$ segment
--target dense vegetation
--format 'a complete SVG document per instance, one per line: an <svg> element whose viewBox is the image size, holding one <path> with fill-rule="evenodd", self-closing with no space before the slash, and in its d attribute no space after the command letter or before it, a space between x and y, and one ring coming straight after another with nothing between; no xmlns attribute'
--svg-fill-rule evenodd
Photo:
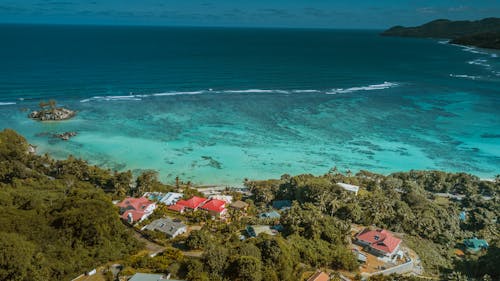
<svg viewBox="0 0 500 281"><path fill-rule="evenodd" d="M500 49L500 31L496 32L482 33L464 36L451 40L450 43L455 44L461 45L474 46L482 48L496 49Z"/></svg>
<svg viewBox="0 0 500 281"><path fill-rule="evenodd" d="M428 272L436 274L447 274L456 269L471 277L481 277L486 274L495 278L500 277L499 269L491 265L498 254L499 238L497 217L500 213L498 194L500 190L499 182L482 181L477 177L462 173L455 174L436 171L413 171L385 176L363 171L355 175L344 175L334 169L324 176L301 175L292 177L285 175L279 180L249 182L248 185L253 192L257 203L266 204L276 199L288 199L296 202L291 211L281 221L288 231L294 232L295 226L288 224L290 220L308 221L293 213L295 208L315 209L316 215L311 216L313 221L306 224L302 229L308 232L317 232L326 215L342 223L354 223L364 225L373 225L406 234L404 241L420 255ZM490 248L486 255L467 255L465 259L454 258L453 248L460 248L464 238L469 238L474 236L482 237L490 241ZM352 183L364 187L357 196L341 189L336 182ZM464 196L463 200L450 200L440 195L454 194L459 197ZM460 211L465 211L468 218L464 221L459 220ZM343 229L336 224L336 229Z"/></svg>
<svg viewBox="0 0 500 281"><path fill-rule="evenodd" d="M117 211L111 202L110 197L103 192L102 188L119 190L124 185L128 186L131 178L125 174L114 174L96 167L91 167L82 161L73 159L57 161L45 156L38 156L28 153L28 144L25 139L11 130L5 130L0 133L0 232L0 280L69 280L86 271L90 270L101 263L120 258L138 248L138 242L130 236L129 232L117 217Z"/></svg>
<svg viewBox="0 0 500 281"><path fill-rule="evenodd" d="M443 38L454 39L451 43L464 45L468 45L486 48L500 49L500 18L487 18L479 21L453 21L441 19L437 20L415 27L409 27L395 26L383 32L382 35L387 36L415 37L428 38Z"/></svg>
<svg viewBox="0 0 500 281"><path fill-rule="evenodd" d="M495 264L499 257L498 226L496 220L500 210L497 197L499 190L499 182L482 181L477 177L462 173L453 174L436 171L414 171L384 176L363 171L355 175L338 173L335 169L323 176L303 175L293 176L285 175L278 179L262 181L250 181L246 183L253 193L250 212L267 209L273 200L293 200L291 209L283 213L280 220L258 219L253 216L244 217L237 213L230 213L230 223L208 220L200 231L192 231L188 239L177 237L171 246L201 252L199 258L191 258L177 254L163 271L158 271L157 263L165 257L141 257L140 263L132 262L128 266L156 272L171 272L176 276L190 280L300 280L305 272L311 272L318 268L340 269L357 272L358 264L348 247L351 223L388 228L403 235L404 243L417 252L423 261L426 273L448 280L466 280L471 277L480 280L494 280L499 278L499 271ZM454 249L461 249L463 239L473 236L485 237L490 243L490 248L486 253L468 254L462 258L455 255ZM279 224L284 228L279 236L260 235L256 238L243 240L239 238L246 225L253 224ZM340 188L336 182L356 184L363 187L357 196ZM425 280L415 277L390 276L374 276L369 280ZM467 219L460 222L458 214L466 210ZM451 200L440 195L444 196L452 194L463 200Z"/></svg>

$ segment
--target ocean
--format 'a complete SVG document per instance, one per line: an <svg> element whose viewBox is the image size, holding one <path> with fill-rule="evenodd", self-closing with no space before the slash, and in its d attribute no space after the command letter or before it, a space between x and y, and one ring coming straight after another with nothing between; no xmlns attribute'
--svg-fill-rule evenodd
<svg viewBox="0 0 500 281"><path fill-rule="evenodd" d="M164 181L173 182L175 177L198 184L240 185L245 178L258 179L276 178L283 174L326 173L333 167L354 172L365 170L386 174L397 171L431 169L471 173L484 178L492 178L500 172L500 52L446 44L444 40L380 37L378 31L350 30L282 29L92 26L0 25L0 128L12 128L24 135L31 143L38 146L38 153L48 153L57 158L64 158L71 154L103 167L118 170L131 170L136 174L146 169L156 169ZM75 118L67 121L42 123L27 118L28 110L36 110L40 101L50 99L79 112ZM56 139L50 135L74 130L79 134L68 141Z"/></svg>

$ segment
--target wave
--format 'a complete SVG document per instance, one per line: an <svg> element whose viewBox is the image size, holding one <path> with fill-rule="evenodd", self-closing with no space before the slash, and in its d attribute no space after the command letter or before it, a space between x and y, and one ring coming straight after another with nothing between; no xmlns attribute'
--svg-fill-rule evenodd
<svg viewBox="0 0 500 281"><path fill-rule="evenodd" d="M357 87L345 88L347 89L341 88L333 89L329 91L326 92L326 94L335 94L350 93L360 91L366 91L381 90L399 86L399 84L398 83L390 82L385 82L381 84L376 84L365 86Z"/></svg>
<svg viewBox="0 0 500 281"><path fill-rule="evenodd" d="M292 90L293 93L317 93L321 91L318 90Z"/></svg>
<svg viewBox="0 0 500 281"><path fill-rule="evenodd" d="M465 78L474 80L479 79L482 77L480 76L474 76L462 74L449 74L450 77L461 78Z"/></svg>
<svg viewBox="0 0 500 281"><path fill-rule="evenodd" d="M0 106L9 105L14 105L17 103L15 102L0 102Z"/></svg>
<svg viewBox="0 0 500 281"><path fill-rule="evenodd" d="M277 94L312 94L317 93L330 94L349 93L359 91L381 90L398 86L399 84L391 82L383 82L385 83L365 86L346 88L341 88L326 90L304 89L289 90L279 89L255 89L233 90L213 90L213 89L194 91L176 91L146 94L136 94L109 96L94 96L80 100L81 103L84 103L96 101L140 101L146 98L169 96L186 95L215 94L237 94L254 93Z"/></svg>
<svg viewBox="0 0 500 281"><path fill-rule="evenodd" d="M441 40L437 42L440 44L447 44L451 41L449 40Z"/></svg>
<svg viewBox="0 0 500 281"><path fill-rule="evenodd" d="M486 62L489 62L485 59L476 59L474 60L466 62L471 65L477 65L482 66L487 68L491 68L491 65Z"/></svg>
<svg viewBox="0 0 500 281"><path fill-rule="evenodd" d="M150 95L153 96L168 96L185 95L193 95L202 94L208 91L187 91L185 92L173 92L155 93ZM212 90L207 90L210 91Z"/></svg>
<svg viewBox="0 0 500 281"><path fill-rule="evenodd" d="M126 96L122 95L123 96L96 96L89 98L81 100L80 102L84 103L92 101L140 101L146 95L130 95Z"/></svg>
<svg viewBox="0 0 500 281"><path fill-rule="evenodd" d="M247 90L225 90L220 92L225 93L275 93L286 94L290 93L290 91L284 90L276 90L258 89L249 89Z"/></svg>
<svg viewBox="0 0 500 281"><path fill-rule="evenodd" d="M470 53L486 55L490 55L490 53L486 52L474 47L458 45L457 46L461 47L463 51L470 52Z"/></svg>

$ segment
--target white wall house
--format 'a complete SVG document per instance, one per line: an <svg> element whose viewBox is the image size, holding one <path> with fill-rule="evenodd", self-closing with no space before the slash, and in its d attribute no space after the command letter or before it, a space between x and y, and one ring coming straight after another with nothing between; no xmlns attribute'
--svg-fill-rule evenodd
<svg viewBox="0 0 500 281"><path fill-rule="evenodd" d="M162 203L168 206L173 205L179 200L183 197L183 193L169 192L159 201Z"/></svg>
<svg viewBox="0 0 500 281"><path fill-rule="evenodd" d="M359 190L359 186L351 185L352 184L341 183L337 183L337 185L338 185L344 189L344 190L355 193L355 195L357 195Z"/></svg>

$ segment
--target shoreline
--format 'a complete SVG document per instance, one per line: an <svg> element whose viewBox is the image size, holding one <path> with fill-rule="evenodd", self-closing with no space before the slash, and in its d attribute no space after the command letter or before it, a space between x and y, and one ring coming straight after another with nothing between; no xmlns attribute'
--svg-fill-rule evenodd
<svg viewBox="0 0 500 281"><path fill-rule="evenodd" d="M282 175L287 174L292 175L307 174L311 174L315 176L321 176L328 173L328 168L322 173L316 173L304 171L305 172L299 173L283 172L278 175L269 177L259 178L243 177L239 182L227 182L187 180L179 176L181 181L185 182L190 181L194 188L223 188L227 187L232 188L244 188L245 178L249 181L279 180ZM451 171L439 169L404 169L387 172L378 172L373 170L359 169L350 169L353 175L363 170L372 173L384 176L388 176L394 173L416 171L435 171L447 173L465 173L476 177L481 181L495 182L495 178L487 176L485 177L473 173L461 171ZM132 172L135 178L143 171L150 170L157 171L160 181L166 184L173 185L175 184L175 180L168 180L158 169L152 169L144 168L142 169L131 169ZM82 159L91 165L95 165L100 168L105 169L109 169L109 167L105 165L99 165L88 159ZM57 160L63 160L67 157L57 157L51 153L48 155ZM36 155L43 155L39 151L40 146L37 145ZM345 175L346 171L341 169L340 173ZM129 169L121 169L117 172L123 172Z"/></svg>

